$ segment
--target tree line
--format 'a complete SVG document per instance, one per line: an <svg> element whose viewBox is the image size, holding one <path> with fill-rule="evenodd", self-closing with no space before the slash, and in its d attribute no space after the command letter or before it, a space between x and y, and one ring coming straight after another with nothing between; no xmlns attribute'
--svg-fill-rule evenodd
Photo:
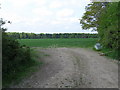
<svg viewBox="0 0 120 90"><path fill-rule="evenodd" d="M56 33L52 34L42 33L38 34L32 33L27 33L21 32L23 33L11 32L7 32L7 36L10 37L17 39L38 39L51 38L98 38L98 34L91 34L77 33Z"/></svg>

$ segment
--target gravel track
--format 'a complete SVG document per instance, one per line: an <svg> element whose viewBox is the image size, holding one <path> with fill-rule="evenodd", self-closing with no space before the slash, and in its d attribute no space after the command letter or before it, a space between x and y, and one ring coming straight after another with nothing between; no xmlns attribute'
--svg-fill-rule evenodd
<svg viewBox="0 0 120 90"><path fill-rule="evenodd" d="M22 81L22 82L17 85L11 86L11 88L118 88L118 64L107 58L98 54L98 52L93 51L89 49L77 48L50 48L44 49L40 48L36 48L37 51L42 53L45 54L44 56L40 58L44 64L41 66L39 70L29 77L28 77Z"/></svg>

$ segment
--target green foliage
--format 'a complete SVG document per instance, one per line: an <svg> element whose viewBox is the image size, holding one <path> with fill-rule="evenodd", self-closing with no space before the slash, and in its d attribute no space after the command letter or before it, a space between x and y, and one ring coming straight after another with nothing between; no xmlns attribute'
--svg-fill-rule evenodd
<svg viewBox="0 0 120 90"><path fill-rule="evenodd" d="M87 5L85 9L86 11L83 16L81 20L80 18L80 24L81 24L83 29L88 29L93 28L93 30L97 30L98 25L99 26L98 22L100 15L104 9L105 9L107 4L109 3L107 2L94 2L92 3Z"/></svg>
<svg viewBox="0 0 120 90"><path fill-rule="evenodd" d="M120 43L120 38L119 40L120 34L120 30L118 26L119 26L119 19L120 13L120 9L118 5L119 4L120 6L120 2L108 2L110 3L104 2L93 2L92 4L88 4L87 8L86 6L86 11L83 16L80 22L82 24L82 28L84 29L88 29L93 28L93 30L97 30L98 32L99 41L105 49L106 47L108 51L109 50L112 50L112 53L107 56L111 56L110 55L113 57L117 57L115 58L120 59L119 57L120 57L116 52L119 52L120 48L119 41Z"/></svg>
<svg viewBox="0 0 120 90"><path fill-rule="evenodd" d="M41 47L45 48L52 47L79 47L86 48L93 47L97 41L97 38L89 38L85 39L87 38L74 39L70 38L71 39L24 39L18 40L21 45L26 45L32 47Z"/></svg>
<svg viewBox="0 0 120 90"><path fill-rule="evenodd" d="M22 71L21 66L25 67L26 65L28 66L31 60L30 55L30 48L25 48L23 49L16 40L6 37L4 33L3 34L2 41L3 39L2 48L2 55L3 53L2 58L2 73L3 83L3 87L6 83L6 81L8 82L10 80L9 84L11 81L12 80L16 79L14 77L16 76L14 76L17 72L21 72Z"/></svg>
<svg viewBox="0 0 120 90"><path fill-rule="evenodd" d="M118 3L116 2L112 3L109 3L107 7L106 6L106 10L102 13L100 17L98 31L100 39L100 41L104 46L112 49L116 49L117 50L119 46L118 43L120 39L118 38L120 35L118 31L118 15L120 11L119 11L118 7Z"/></svg>
<svg viewBox="0 0 120 90"><path fill-rule="evenodd" d="M31 51L29 47L27 47L24 45L21 46L17 40L9 37L7 35L5 32L5 29L2 28L1 30L2 32L2 84L3 88L14 82L15 82L21 79L26 75L27 75L26 71L27 72L30 70L28 69L35 65L37 65L38 61L37 64L35 60L34 61L31 55Z"/></svg>

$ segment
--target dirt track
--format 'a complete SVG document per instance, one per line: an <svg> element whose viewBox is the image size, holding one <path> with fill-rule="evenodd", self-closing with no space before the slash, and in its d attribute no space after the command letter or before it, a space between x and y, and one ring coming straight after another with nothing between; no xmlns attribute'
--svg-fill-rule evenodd
<svg viewBox="0 0 120 90"><path fill-rule="evenodd" d="M42 52L47 55L41 58L42 62L44 62L43 66L39 69L39 71L35 73L30 77L29 77L22 81L19 85L13 86L11 87L24 88L64 88L118 88L118 65L107 58L103 56L101 56L96 52L88 49L76 48L53 48L43 49L37 48L38 51Z"/></svg>

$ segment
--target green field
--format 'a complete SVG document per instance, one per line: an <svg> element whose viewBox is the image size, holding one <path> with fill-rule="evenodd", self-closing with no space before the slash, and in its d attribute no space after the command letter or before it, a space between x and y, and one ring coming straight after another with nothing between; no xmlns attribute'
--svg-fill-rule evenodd
<svg viewBox="0 0 120 90"><path fill-rule="evenodd" d="M96 38L81 38L79 39L18 39L18 40L21 45L25 45L31 47L38 47L47 48L54 47L52 48L57 47L78 47L85 48L89 48L94 46L98 39Z"/></svg>

